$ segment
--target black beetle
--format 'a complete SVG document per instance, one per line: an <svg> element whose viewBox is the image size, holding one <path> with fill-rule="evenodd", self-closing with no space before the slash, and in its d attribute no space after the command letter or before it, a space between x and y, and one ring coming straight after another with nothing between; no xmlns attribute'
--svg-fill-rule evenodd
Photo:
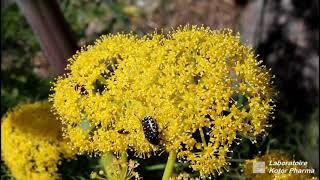
<svg viewBox="0 0 320 180"><path fill-rule="evenodd" d="M155 119L150 116L145 116L142 121L141 121L145 137L151 144L155 145L159 145L160 141L160 135L159 131L158 126Z"/></svg>

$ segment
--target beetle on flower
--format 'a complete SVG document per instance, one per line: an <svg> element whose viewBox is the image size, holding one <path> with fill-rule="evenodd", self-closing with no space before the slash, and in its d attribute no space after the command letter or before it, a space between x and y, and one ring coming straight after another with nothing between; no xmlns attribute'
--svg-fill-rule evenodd
<svg viewBox="0 0 320 180"><path fill-rule="evenodd" d="M157 151L157 146L160 142L159 133L160 129L164 150L170 153L168 164L174 163L176 159L187 161L194 170L199 171L202 177L216 172L221 173L223 168L227 166L227 160L231 145L238 139L237 134L241 134L254 138L264 133L274 110L274 99L276 92L272 84L272 77L269 71L256 58L251 48L241 43L239 35L234 35L231 30L224 30L218 31L203 27L191 26L185 26L166 34L151 34L140 38L131 34L122 34L103 36L94 44L84 48L70 59L70 63L67 68L71 72L66 76L58 78L53 88L53 93L50 98L54 105L54 111L59 115L66 126L64 130L65 136L71 140L73 146L83 153L89 152L102 153L110 152L121 153L131 149L140 157L151 156L152 152ZM86 90L85 95L74 88L79 85ZM147 114L151 114L156 119L150 118L144 119ZM117 132L124 128L128 133L124 134ZM201 138L194 138L197 131ZM104 88L100 89L96 84L102 84ZM84 121L88 128L83 128Z"/></svg>

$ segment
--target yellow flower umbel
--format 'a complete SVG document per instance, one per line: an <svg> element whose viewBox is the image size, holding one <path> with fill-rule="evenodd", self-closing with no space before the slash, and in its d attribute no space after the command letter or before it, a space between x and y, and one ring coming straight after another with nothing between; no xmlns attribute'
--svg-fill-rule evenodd
<svg viewBox="0 0 320 180"><path fill-rule="evenodd" d="M126 35L122 34L103 36L94 44L84 48L71 59L68 68L70 73L58 79L53 88L54 92L51 97L55 111L66 125L65 134L81 152L96 152L100 153L113 152L119 153L128 150L135 151L138 156L149 155L163 145L166 151L173 153L171 157L174 161L176 157L190 162L190 166L204 176L216 172L220 172L226 164L226 159L231 145L237 138L237 133L249 136L253 138L265 132L267 121L274 108L273 101L275 92L272 86L270 73L256 59L251 48L240 43L240 37L232 34L231 30L215 31L208 28L187 26L166 34L152 34L139 38L130 34ZM152 145L145 136L141 120L149 114L159 126L159 145Z"/></svg>
<svg viewBox="0 0 320 180"><path fill-rule="evenodd" d="M267 180L305 180L318 179L312 175L314 175L315 174L305 173L295 173L294 171L290 172L290 169L308 169L308 167L306 166L300 165L296 165L278 166L274 165L270 166L269 163L272 162L292 162L292 158L290 158L288 154L287 154L283 152L274 150L262 156L258 156L255 158L251 160L246 160L245 162L244 169L244 173L243 173L246 177L246 178L254 180L258 180L262 179ZM265 173L261 173L255 174L253 172L253 163L256 162L265 162ZM288 172L286 173L272 173L271 169L280 169L285 170Z"/></svg>
<svg viewBox="0 0 320 180"><path fill-rule="evenodd" d="M66 142L62 140L61 125L54 115L50 111L51 107L52 106L45 102L36 102L38 103L20 105L9 112L3 117L1 127L1 155L3 160L8 167L12 175L19 180L31 180L38 179L45 180L58 179L57 168L58 163L64 158L70 158L74 156L74 154L68 146Z"/></svg>

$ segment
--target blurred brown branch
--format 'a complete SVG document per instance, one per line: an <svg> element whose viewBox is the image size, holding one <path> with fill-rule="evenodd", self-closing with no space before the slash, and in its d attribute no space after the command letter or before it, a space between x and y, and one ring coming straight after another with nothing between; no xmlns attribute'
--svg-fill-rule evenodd
<svg viewBox="0 0 320 180"><path fill-rule="evenodd" d="M67 63L67 59L71 57L75 52L77 48L75 40L74 40L70 29L64 17L59 8L57 1L53 0L48 1L34 0L16 0L17 3L39 40L42 49L53 70L55 75L60 75L64 73L64 69Z"/></svg>

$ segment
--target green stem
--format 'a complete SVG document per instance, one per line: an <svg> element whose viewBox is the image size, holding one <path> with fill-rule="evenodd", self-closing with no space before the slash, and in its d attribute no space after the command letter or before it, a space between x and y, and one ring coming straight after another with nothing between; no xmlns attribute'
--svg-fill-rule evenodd
<svg viewBox="0 0 320 180"><path fill-rule="evenodd" d="M204 145L205 148L207 146L204 133L203 134L203 129L201 128L199 128L201 138L202 142Z"/></svg>
<svg viewBox="0 0 320 180"><path fill-rule="evenodd" d="M169 154L168 160L166 166L162 179L163 180L169 180L170 176L171 177L175 163L176 157L176 153L175 151L171 151Z"/></svg>
<svg viewBox="0 0 320 180"><path fill-rule="evenodd" d="M126 152L122 152L121 155L121 159L125 162L127 162L127 153Z"/></svg>
<svg viewBox="0 0 320 180"><path fill-rule="evenodd" d="M230 159L226 161L230 162L241 163L243 163L245 162L245 159Z"/></svg>
<svg viewBox="0 0 320 180"><path fill-rule="evenodd" d="M108 152L104 154L100 157L100 164L104 169L105 170L112 162L115 157L113 154L114 153Z"/></svg>
<svg viewBox="0 0 320 180"><path fill-rule="evenodd" d="M157 165L153 165L146 167L147 172L148 171L153 171L164 170L166 166L166 164L155 164ZM178 164L175 164L175 168L179 167L178 166Z"/></svg>
<svg viewBox="0 0 320 180"><path fill-rule="evenodd" d="M158 165L154 165L146 167L146 170L150 171L159 170L164 170L165 168L165 164L156 164Z"/></svg>
<svg viewBox="0 0 320 180"><path fill-rule="evenodd" d="M126 164L127 164L127 157L128 159L127 154L128 153L124 152L121 154L121 159L125 165ZM127 176L127 174L128 166L126 165L123 169L122 167L122 170L123 180L125 180Z"/></svg>
<svg viewBox="0 0 320 180"><path fill-rule="evenodd" d="M128 168L127 163L128 157L126 152L121 153L121 154L120 158L124 165L126 166L120 166L121 170L120 168L121 173L119 178L119 176L113 177L109 177L109 175L107 173L107 169L110 168L116 168L111 166L113 166L113 161L116 160L116 156L112 153L110 152L108 152L101 156L100 160L100 164L103 168L104 172L105 172L108 179L118 179L125 180L127 178L127 174Z"/></svg>
<svg viewBox="0 0 320 180"><path fill-rule="evenodd" d="M271 139L268 143L267 145L266 154L268 154L270 149L271 144L275 143L278 141L275 139Z"/></svg>

